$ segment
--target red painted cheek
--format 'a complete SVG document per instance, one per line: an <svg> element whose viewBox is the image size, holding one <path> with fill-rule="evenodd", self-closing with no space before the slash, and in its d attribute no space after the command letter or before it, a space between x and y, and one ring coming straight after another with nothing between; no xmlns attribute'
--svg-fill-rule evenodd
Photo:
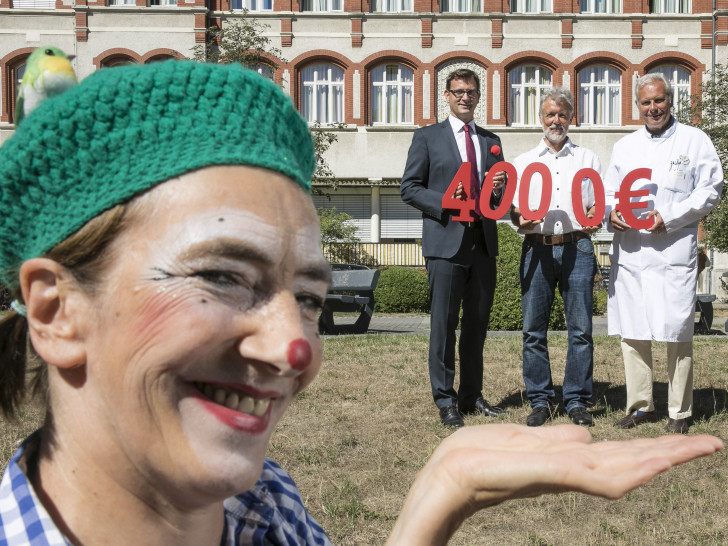
<svg viewBox="0 0 728 546"><path fill-rule="evenodd" d="M305 370L311 363L312 357L312 350L308 341L304 339L300 338L291 342L288 349L287 354L288 361L291 367L296 370L301 371Z"/></svg>

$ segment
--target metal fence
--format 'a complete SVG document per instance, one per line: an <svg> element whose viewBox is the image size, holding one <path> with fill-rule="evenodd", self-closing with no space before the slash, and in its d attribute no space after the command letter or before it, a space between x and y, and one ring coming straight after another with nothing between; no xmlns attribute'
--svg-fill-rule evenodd
<svg viewBox="0 0 728 546"><path fill-rule="evenodd" d="M333 243L324 248L324 255L330 263L353 263L365 265L372 267L381 266L399 266L424 267L425 263L421 250L421 245L416 243ZM608 253L609 253L610 241L594 241L595 254L600 270L608 269L610 265Z"/></svg>

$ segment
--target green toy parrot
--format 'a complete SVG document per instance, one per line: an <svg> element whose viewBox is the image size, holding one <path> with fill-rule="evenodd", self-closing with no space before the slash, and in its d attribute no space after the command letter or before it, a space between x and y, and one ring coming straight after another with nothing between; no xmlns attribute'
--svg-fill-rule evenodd
<svg viewBox="0 0 728 546"><path fill-rule="evenodd" d="M45 99L59 94L78 83L70 61L75 57L66 55L61 49L51 46L46 46L35 49L26 62L26 68L20 85L15 113L15 120L16 126L26 117Z"/></svg>

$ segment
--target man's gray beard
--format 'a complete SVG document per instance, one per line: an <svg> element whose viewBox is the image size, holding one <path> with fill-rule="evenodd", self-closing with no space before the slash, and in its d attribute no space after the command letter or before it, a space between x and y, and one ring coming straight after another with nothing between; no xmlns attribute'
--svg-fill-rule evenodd
<svg viewBox="0 0 728 546"><path fill-rule="evenodd" d="M550 132L553 127L549 127L544 130L544 135L547 140L553 144L559 144L567 138L568 134L568 130L564 130L562 134L557 137L552 136Z"/></svg>

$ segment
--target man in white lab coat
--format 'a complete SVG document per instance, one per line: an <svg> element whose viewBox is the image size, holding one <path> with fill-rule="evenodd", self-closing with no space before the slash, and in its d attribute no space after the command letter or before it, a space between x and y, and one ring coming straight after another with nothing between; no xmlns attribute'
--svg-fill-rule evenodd
<svg viewBox="0 0 728 546"><path fill-rule="evenodd" d="M714 146L706 134L696 128L681 124L672 116L673 90L662 74L649 74L638 79L635 90L636 103L645 126L616 142L605 180L608 226L615 234L610 255L611 267L608 303L608 334L621 336L627 388L627 415L614 425L620 428L631 428L643 423L657 421L652 392L652 340L667 342L668 378L668 432L686 433L692 413L692 345L697 279L697 242L698 222L719 202L723 181L722 167ZM647 191L645 196L620 197L620 187L625 177L636 169L644 169L632 185L631 191ZM630 209L624 206L630 201L646 202L645 208ZM653 225L636 230L633 216Z"/></svg>

